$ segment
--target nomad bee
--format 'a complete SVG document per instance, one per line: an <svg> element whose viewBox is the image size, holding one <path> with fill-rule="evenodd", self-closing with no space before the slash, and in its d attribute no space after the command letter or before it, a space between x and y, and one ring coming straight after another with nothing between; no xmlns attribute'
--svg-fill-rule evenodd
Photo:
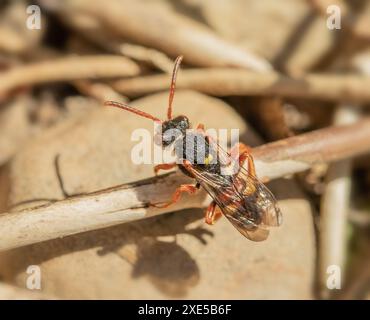
<svg viewBox="0 0 370 320"><path fill-rule="evenodd" d="M167 120L163 121L149 114L127 105L110 101L106 101L105 105L123 109L152 120L160 125L161 131L155 135L155 141L165 147L173 146L178 163L160 164L154 168L156 174L161 170L167 170L177 166L186 174L195 179L195 184L186 184L178 187L169 202L162 204L152 204L153 206L162 208L167 207L179 200L181 193L185 192L191 194L195 193L201 186L213 199L206 211L205 222L212 225L223 214L241 234L253 241L261 241L267 239L269 232L268 227L281 225L282 218L281 212L274 197L264 184L257 179L253 160L250 152L250 148L240 143L236 145L228 152L224 151L214 139L205 133L204 125L200 124L194 130L190 130L190 123L187 117L183 115L172 117L172 104L174 96L177 72L181 62L181 56L176 59L171 82L167 115ZM246 163L247 170L242 166Z"/></svg>

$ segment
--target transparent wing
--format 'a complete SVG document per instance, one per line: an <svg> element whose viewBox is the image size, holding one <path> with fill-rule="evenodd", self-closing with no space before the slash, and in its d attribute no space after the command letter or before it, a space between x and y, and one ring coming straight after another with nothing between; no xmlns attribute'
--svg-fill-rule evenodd
<svg viewBox="0 0 370 320"><path fill-rule="evenodd" d="M268 227L281 225L282 220L282 216L276 200L273 195L265 185L252 175L243 167L238 167L230 174L211 173L204 168L194 166L192 172L196 179L218 205L223 213L238 231L250 240L257 241L265 240L269 235ZM216 148L219 155L219 161L224 168L238 165L234 159L216 143L212 143L214 148Z"/></svg>
<svg viewBox="0 0 370 320"><path fill-rule="evenodd" d="M268 226L277 226L281 224L281 215L280 211L276 206L276 202L272 195L267 188L258 184L248 187L257 190L247 196L241 192L241 187L234 184L235 179L228 179L224 177L220 179L220 176L207 172L198 172L197 179L201 185L213 199L217 204L223 213L235 228L245 237L253 241L263 241L268 237L269 233ZM258 200L262 195L267 195L268 200ZM236 179L241 179L241 174ZM249 180L248 184L252 183ZM256 182L252 180L254 184Z"/></svg>
<svg viewBox="0 0 370 320"><path fill-rule="evenodd" d="M255 217L258 219L260 218L259 222L264 225L276 227L281 225L282 221L282 214L277 204L277 202L274 196L268 188L261 182L256 178L250 175L247 170L241 167L238 173L234 178L234 186L239 188L238 192L245 197L247 209L250 211L254 211L259 213L261 217Z"/></svg>
<svg viewBox="0 0 370 320"><path fill-rule="evenodd" d="M247 238L253 241L257 242L262 241L267 239L269 235L269 230L260 226L256 226L254 227L245 225L245 224L236 219L229 215L225 215L235 228L243 235Z"/></svg>

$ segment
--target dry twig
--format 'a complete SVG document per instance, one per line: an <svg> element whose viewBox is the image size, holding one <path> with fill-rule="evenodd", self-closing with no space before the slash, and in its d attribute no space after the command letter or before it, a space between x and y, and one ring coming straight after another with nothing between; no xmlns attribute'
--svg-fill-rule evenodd
<svg viewBox="0 0 370 320"><path fill-rule="evenodd" d="M179 75L177 83L177 88L188 88L216 96L247 95L257 95L264 96L273 95L291 97L307 98L337 101L370 102L370 77L357 75L347 75L309 74L300 78L291 78L275 72L260 73L239 69L217 68L211 69L203 69L183 70ZM113 83L113 87L118 91L128 96L138 96L168 89L168 74L160 75L148 76L119 80Z"/></svg>
<svg viewBox="0 0 370 320"><path fill-rule="evenodd" d="M4 250L65 236L158 215L163 213L187 208L204 207L210 201L203 190L193 197L186 197L181 201L168 209L159 209L148 207L148 203L165 201L179 184L189 182L189 178L179 172L111 188L82 196L68 198L64 200L34 208L24 210L19 212L5 213L0 216L0 234L3 235L0 244L0 250ZM273 179L305 170L315 163L340 160L370 151L370 119L366 118L355 125L329 128L290 138L261 146L253 150L257 171L260 177L266 177Z"/></svg>
<svg viewBox="0 0 370 320"><path fill-rule="evenodd" d="M221 38L206 26L182 15L176 13L175 11L152 2L143 3L130 0L110 1L109 6L98 0L82 0L80 1L68 1L56 3L53 9L67 19L74 16L76 12L85 20L89 20L90 24L94 18L100 24L100 28L104 28L130 42L142 45L149 48L154 48L173 57L184 54L188 63L198 66L230 66L241 67L261 71L271 70L271 65L264 59ZM47 1L42 1L43 6L49 7ZM74 25L78 24L74 20Z"/></svg>
<svg viewBox="0 0 370 320"><path fill-rule="evenodd" d="M126 102L129 100L117 92L110 87L110 86L103 83L93 83L87 80L77 80L73 82L73 83L76 88L84 95L92 97L98 101L103 105L104 101L111 100L121 102Z"/></svg>
<svg viewBox="0 0 370 320"><path fill-rule="evenodd" d="M134 60L151 65L164 72L168 73L172 72L173 65L173 61L162 52L155 49L146 47L136 44L128 43L115 34L113 34L103 26L96 17L89 15L87 16L79 11L73 11L68 15L60 14L61 20L71 28L77 31L82 37L100 48L113 54L123 55Z"/></svg>
<svg viewBox="0 0 370 320"><path fill-rule="evenodd" d="M140 74L140 67L132 61L124 57L111 55L98 55L94 56L72 56L50 61L41 62L12 68L0 74L0 99L4 98L11 91L20 87L59 81L68 81L82 79L94 79L133 76Z"/></svg>
<svg viewBox="0 0 370 320"><path fill-rule="evenodd" d="M327 268L331 265L338 265L344 273L345 268L346 252L347 245L346 228L347 218L349 211L352 180L351 176L352 168L352 163L350 159L346 159L332 164L329 166L326 178L327 182L324 193L321 200L320 231L319 251L320 257L319 263L320 289L320 293L323 298L328 299L331 293L326 284L327 280ZM340 106L336 112L334 121L335 125L355 123L359 117L359 113L354 106Z"/></svg>

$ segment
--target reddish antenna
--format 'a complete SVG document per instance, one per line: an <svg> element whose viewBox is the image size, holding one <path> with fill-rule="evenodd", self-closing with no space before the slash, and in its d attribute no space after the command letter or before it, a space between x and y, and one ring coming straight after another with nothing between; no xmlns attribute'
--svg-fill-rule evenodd
<svg viewBox="0 0 370 320"><path fill-rule="evenodd" d="M167 116L168 120L172 119L172 104L174 96L176 84L176 79L178 70L180 66L183 56L178 56L175 61L174 69L173 70L171 83L170 90L169 99L169 103L168 107Z"/></svg>
<svg viewBox="0 0 370 320"><path fill-rule="evenodd" d="M129 111L138 115L152 120L156 122L162 122L161 120L147 113L140 110L134 108L126 104L112 101L107 101L103 104L106 106L110 106L115 107Z"/></svg>

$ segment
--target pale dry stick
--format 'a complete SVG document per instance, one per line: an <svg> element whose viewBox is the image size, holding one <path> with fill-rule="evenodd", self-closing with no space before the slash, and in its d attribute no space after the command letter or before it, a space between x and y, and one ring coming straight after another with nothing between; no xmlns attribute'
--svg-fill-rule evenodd
<svg viewBox="0 0 370 320"><path fill-rule="evenodd" d="M182 70L177 81L177 88L193 89L208 94L216 96L247 95L252 95L267 96L272 95L288 97L310 98L331 101L370 102L370 77L359 75L309 74L299 78L294 78L285 76L276 72L272 72L258 73L241 69L221 68L211 68L209 69L202 69ZM161 75L145 76L119 80L112 82L113 88L125 95L133 97L168 89L168 74Z"/></svg>
<svg viewBox="0 0 370 320"><path fill-rule="evenodd" d="M130 58L137 61L142 62L148 63L158 68L158 69L171 74L173 67L173 61L162 52L151 48L143 47L145 46L136 45L129 43L123 43L118 45L118 49L121 54Z"/></svg>
<svg viewBox="0 0 370 320"><path fill-rule="evenodd" d="M111 0L108 7L104 1L96 0L81 0L79 1L61 1L53 3L53 8L49 7L57 14L65 16L72 15L77 12L86 17L94 17L101 23L101 27L115 34L128 41L152 48L165 53L169 56L175 57L183 54L188 64L205 67L218 66L229 66L247 68L253 70L266 71L272 68L268 61L220 37L205 25L178 13L174 10L154 2L147 2L124 0ZM48 1L43 0L40 4L48 8Z"/></svg>
<svg viewBox="0 0 370 320"><path fill-rule="evenodd" d="M346 159L332 164L329 166L326 178L327 182L326 189L321 200L320 238L319 245L319 280L321 297L325 299L329 298L332 292L328 289L326 284L328 275L327 268L331 265L335 265L339 267L342 273L342 286L344 281L347 245L346 226L350 209L350 196L352 181L351 175L352 171L352 163L350 159ZM360 116L360 106L351 104L353 105L342 105L337 108L334 119L334 124L340 125L353 123L359 120ZM370 74L368 66L368 55L364 54L353 58L350 65L353 69L361 74L369 76Z"/></svg>
<svg viewBox="0 0 370 320"><path fill-rule="evenodd" d="M86 80L77 80L73 82L74 86L84 95L92 97L98 101L103 105L105 101L110 101L110 100L114 101L123 102L123 103L128 102L128 99L114 90L113 88L108 85L104 83L94 83L90 81Z"/></svg>
<svg viewBox="0 0 370 320"><path fill-rule="evenodd" d="M148 207L148 203L167 201L176 188L181 184L191 182L190 178L179 172L111 188L81 196L74 197L37 207L17 212L0 214L0 250L5 250L92 230L159 215L165 213L187 208L198 208L205 207L210 200L204 191L200 191L195 195L190 197L186 196L179 202L168 208L162 209ZM259 177L273 179L306 170L315 163L336 161L370 152L370 118L365 118L354 125L328 128L297 136L264 145L253 149L256 167Z"/></svg>
<svg viewBox="0 0 370 320"><path fill-rule="evenodd" d="M95 55L93 56L72 56L20 66L15 67L0 74L0 99L5 97L10 91L26 86L30 86L38 84L62 81L69 81L83 79L96 79L133 76L140 74L141 69L136 63L124 57L112 55Z"/></svg>
<svg viewBox="0 0 370 320"><path fill-rule="evenodd" d="M346 159L334 163L329 166L326 177L327 183L321 201L319 244L319 271L320 293L321 297L325 299L329 299L331 292L327 286L328 273L327 272L329 266L334 265L339 267L342 272L341 280L343 285L344 279L347 242L346 231L346 225L350 208L350 196L352 181L351 177L352 167L352 163L350 159ZM353 106L343 106L339 106L335 114L334 123L337 125L353 123L359 120L360 112Z"/></svg>
<svg viewBox="0 0 370 320"><path fill-rule="evenodd" d="M98 21L96 17L89 15L87 16L79 11L73 11L66 15L59 13L61 20L71 28L81 35L84 39L113 54L117 54L125 56L139 62L143 62L149 64L166 73L172 73L173 62L166 54L155 49L142 46L136 44L128 43L102 26L101 22ZM88 18L88 24L86 21Z"/></svg>

